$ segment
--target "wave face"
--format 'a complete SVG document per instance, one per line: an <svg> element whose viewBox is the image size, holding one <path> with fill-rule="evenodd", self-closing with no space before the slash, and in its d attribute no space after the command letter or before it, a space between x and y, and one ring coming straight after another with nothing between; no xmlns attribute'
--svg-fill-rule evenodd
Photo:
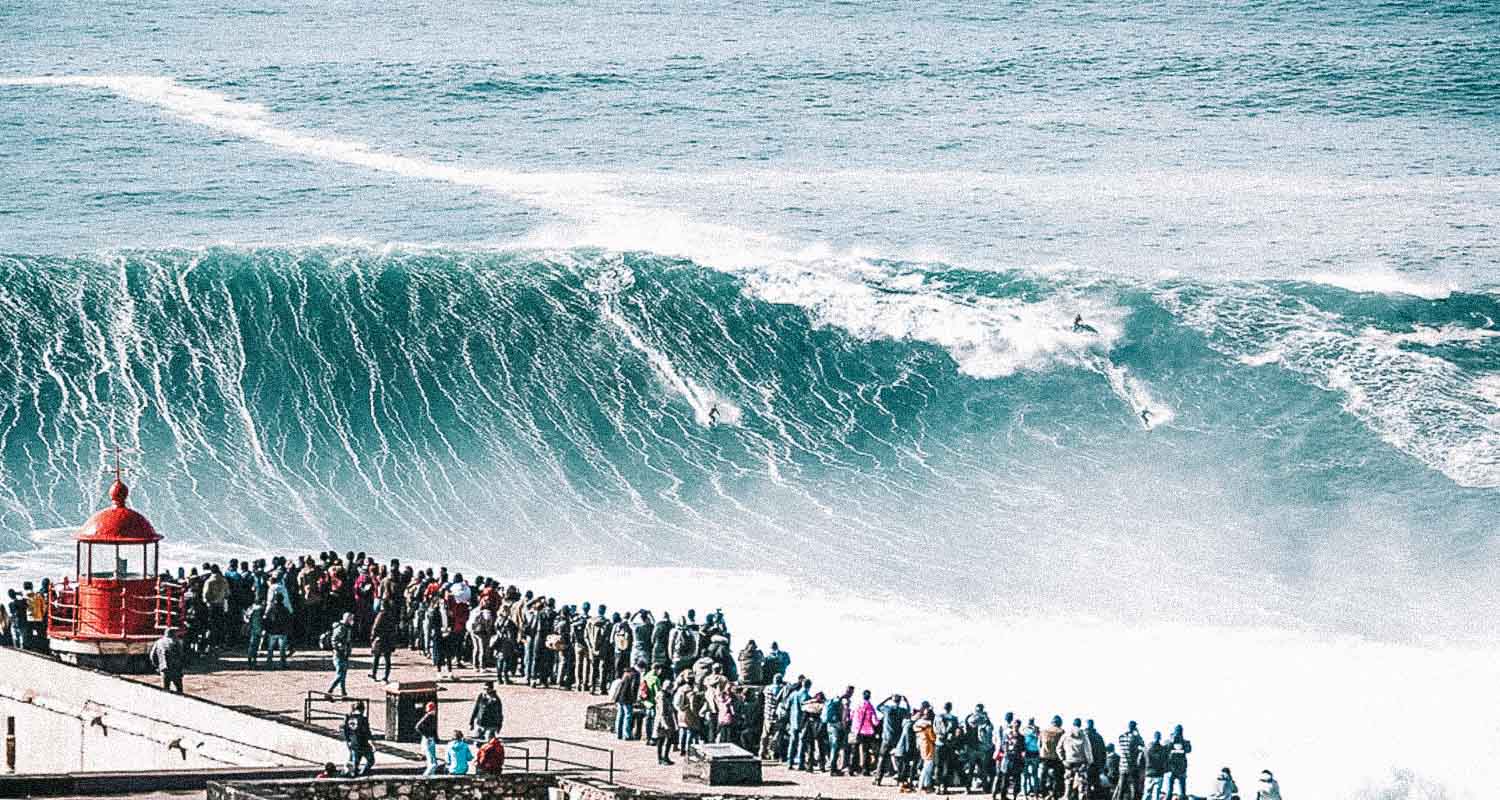
<svg viewBox="0 0 1500 800"><path fill-rule="evenodd" d="M13 549L35 529L75 525L98 505L113 445L129 448L139 504L175 542L414 552L537 572L574 564L764 566L816 575L831 584L899 586L917 557L950 598L996 596L1046 609L1058 583L1090 587L1104 616L1115 598L1165 619L1308 624L1396 637L1472 636L1473 580L1484 577L1487 519L1500 478L1500 386L1493 326L1500 304L1487 293L1421 298L1302 283L1136 283L1096 275L975 272L927 264L885 263L859 284L783 273L723 274L681 259L589 249L481 251L315 247L142 251L78 258L0 258L0 500ZM1166 593L1151 571L1120 566L1171 562L1194 575ZM1073 308L1086 309L1098 334L1071 331ZM1439 499L1414 509L1401 499L1414 491Z"/></svg>

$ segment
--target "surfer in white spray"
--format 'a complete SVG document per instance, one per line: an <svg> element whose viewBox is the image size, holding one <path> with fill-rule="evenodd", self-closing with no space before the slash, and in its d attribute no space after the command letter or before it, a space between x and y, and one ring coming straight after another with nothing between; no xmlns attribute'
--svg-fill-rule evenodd
<svg viewBox="0 0 1500 800"><path fill-rule="evenodd" d="M1152 415L1152 411L1148 408L1141 411L1140 416L1146 429L1149 431L1151 428L1151 424L1150 419Z"/></svg>
<svg viewBox="0 0 1500 800"><path fill-rule="evenodd" d="M1073 322L1072 329L1075 332L1096 334L1099 332L1094 327L1083 322L1083 318L1081 314L1077 314Z"/></svg>
<svg viewBox="0 0 1500 800"><path fill-rule="evenodd" d="M717 405L713 405L708 414L710 426L717 426L719 417L719 412Z"/></svg>

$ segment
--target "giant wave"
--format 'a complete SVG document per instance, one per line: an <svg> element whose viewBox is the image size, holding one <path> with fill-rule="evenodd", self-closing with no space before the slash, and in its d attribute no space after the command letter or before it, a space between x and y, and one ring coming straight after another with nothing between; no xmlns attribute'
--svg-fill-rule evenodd
<svg viewBox="0 0 1500 800"><path fill-rule="evenodd" d="M516 570L543 571L574 563L804 566L801 555L835 547L874 575L900 576L919 548L954 587L988 595L998 572L1023 598L1040 595L1059 573L1114 595L1141 594L1160 616L1348 625L1348 603L1396 572L1409 588L1361 602L1403 610L1352 623L1379 636L1472 635L1435 569L1483 571L1481 518L1500 475L1493 339L1496 299L1481 293L1432 298L1361 293L1316 284L1151 282L1068 272L977 272L938 265L871 260L862 271L709 271L685 259L598 250L314 246L120 252L70 258L4 256L0 286L0 502L10 549L25 549L31 531L76 523L98 503L101 472L114 445L133 450L143 505L175 537L256 546L387 547L480 560L500 552ZM1175 561L1227 579L1191 582L1191 610L1173 598L1151 599L1150 579L1110 565L1137 558ZM1409 490L1444 498L1421 512L1398 501ZM1099 334L1073 332L1070 315L1081 308Z"/></svg>

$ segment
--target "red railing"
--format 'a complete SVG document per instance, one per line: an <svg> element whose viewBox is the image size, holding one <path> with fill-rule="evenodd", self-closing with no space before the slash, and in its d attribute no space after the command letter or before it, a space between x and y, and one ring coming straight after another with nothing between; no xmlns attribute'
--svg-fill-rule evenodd
<svg viewBox="0 0 1500 800"><path fill-rule="evenodd" d="M184 586L157 578L149 588L150 594L137 593L142 582L129 582L110 588L90 587L91 601L88 608L79 608L79 587L64 580L61 586L53 590L49 599L47 625L48 637L78 638L81 621L87 629L85 633L91 637L107 637L123 639L159 636L161 632L179 625L182 619L181 606ZM149 625L136 624L142 619L149 620ZM108 598L103 604L96 600L101 596Z"/></svg>

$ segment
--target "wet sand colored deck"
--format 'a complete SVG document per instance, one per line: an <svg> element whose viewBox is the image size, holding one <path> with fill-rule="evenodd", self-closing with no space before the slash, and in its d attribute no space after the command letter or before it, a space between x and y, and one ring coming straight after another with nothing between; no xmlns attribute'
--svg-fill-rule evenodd
<svg viewBox="0 0 1500 800"><path fill-rule="evenodd" d="M656 764L655 749L642 741L621 742L612 735L583 728L587 707L604 701L598 695L555 689L532 689L524 686L496 684L505 708L504 737L548 737L614 750L616 784L640 789L709 795L863 798L893 798L901 796L890 779L880 788L865 777L833 777L820 773L793 772L778 764L766 762L763 784L751 787L708 787L682 781L680 758L672 768ZM211 663L199 660L184 678L186 693L251 712L268 714L301 723L306 692L325 690L332 679L331 658L322 651L296 652L285 670L247 669L244 657L228 654ZM468 719L473 701L492 671L455 670L456 678L440 680L440 729L445 740L458 728L469 734ZM369 679L367 650L357 649L351 663L348 684L351 697L367 700L372 731L385 730L385 685ZM423 656L401 647L394 655L393 682L433 680L435 672ZM420 760L419 745L377 742L377 746L396 748ZM563 755L570 760L593 762L604 755ZM376 765L390 765L397 755L380 753ZM334 731L337 722L316 720L313 724ZM158 682L155 675L132 676L143 682Z"/></svg>

